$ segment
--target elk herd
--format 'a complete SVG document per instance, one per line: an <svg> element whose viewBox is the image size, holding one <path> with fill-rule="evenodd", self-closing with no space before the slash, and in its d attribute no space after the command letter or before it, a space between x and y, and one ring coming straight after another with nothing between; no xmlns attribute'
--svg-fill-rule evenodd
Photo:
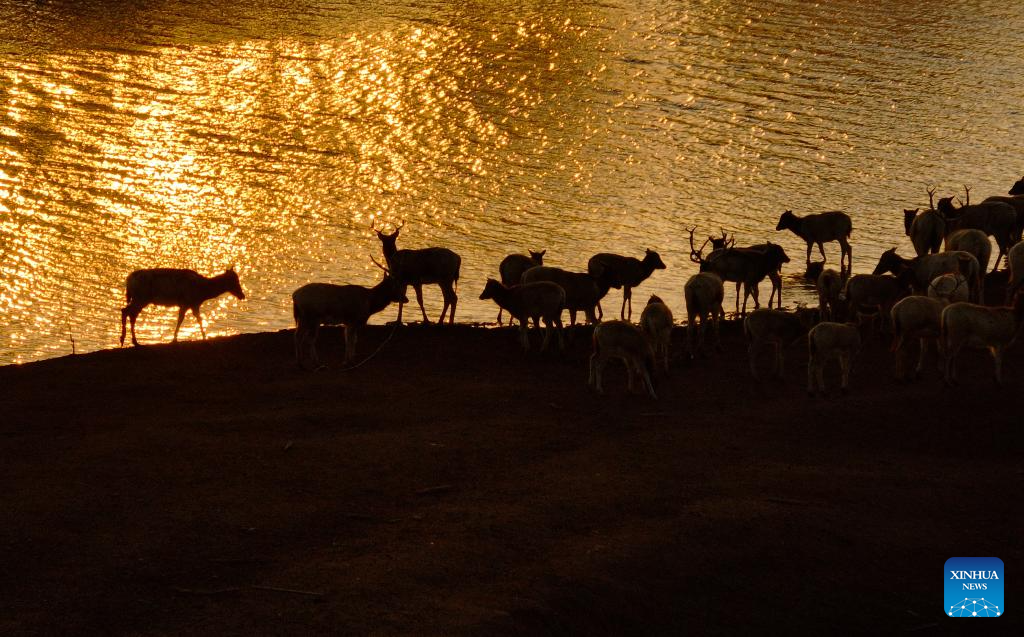
<svg viewBox="0 0 1024 637"><path fill-rule="evenodd" d="M758 357L767 347L773 351L771 374L781 378L785 348L802 339L808 347L808 394L825 392L823 368L831 359L839 362L842 391L848 388L852 359L876 329L891 334L897 379L918 378L934 350L946 384L957 383L956 358L963 347L987 348L993 356L995 381L1002 383L1002 352L1015 340L1024 321L1024 293L1018 293L1024 278L1024 182L1021 178L1005 196L994 196L972 205L968 186L964 187L965 200L947 196L934 203L935 188L928 188L929 209L904 210L904 227L916 254L904 258L893 248L884 252L871 274L852 274L851 217L840 210L802 216L786 210L778 220L776 231L789 230L806 242L806 276L816 283L819 307L782 310L782 267L791 260L781 246L770 242L738 248L725 231L695 247L694 228L688 229L689 259L700 268L684 285L688 357L704 355L709 334L719 350L725 283L736 283L736 316L742 319L752 377L759 379ZM566 311L573 326L581 310L593 328L588 384L601 393L603 368L614 358L625 362L630 391L636 381L653 399L658 369L668 372L674 317L667 303L653 295L642 311L638 325L632 324L632 291L665 265L658 253L648 249L641 259L604 252L590 257L585 271L575 272L544 264L545 251L508 255L498 266L499 279L488 278L479 298L493 300L499 309L497 323L502 326L505 311L519 326L519 340L524 350L530 350L529 325L547 327L539 349L546 350L553 336L564 350L563 316ZM345 363L353 362L358 332L372 316L397 302L400 325L408 286L413 286L424 323L430 323L423 305L422 286L439 285L444 302L438 322L454 324L461 257L448 248L399 249L396 244L404 222L388 233L370 223L381 244L385 264L370 258L385 274L375 287L310 282L292 293L295 356L299 366L319 365L315 342L321 325L344 325ZM161 268L133 271L126 280L126 306L122 309L120 342L123 347L129 320L133 344L138 345L134 329L139 314L149 303L179 308L174 341L187 312L192 311L205 338L199 307L203 302L228 292L241 300L246 298L233 268L209 279L191 270ZM990 236L998 248L992 271L1006 258L1009 274L1003 305L985 306L984 286L992 251ZM601 302L611 288L624 290L619 319L603 321ZM825 267L824 242L840 244L839 270ZM766 308L760 308L758 286L767 278L772 287ZM815 244L823 261L810 261ZM909 369L914 348L918 350L917 364ZM755 308L746 312L750 297Z"/></svg>

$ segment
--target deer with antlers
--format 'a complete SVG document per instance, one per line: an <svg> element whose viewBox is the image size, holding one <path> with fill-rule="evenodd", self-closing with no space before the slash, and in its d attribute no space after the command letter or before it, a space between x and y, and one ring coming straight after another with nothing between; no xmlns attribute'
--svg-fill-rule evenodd
<svg viewBox="0 0 1024 637"><path fill-rule="evenodd" d="M929 209L920 212L918 208L912 209L904 209L904 217L905 233L909 237L917 255L922 256L940 252L943 238L946 234L946 225L944 216L936 210L934 204L934 197L937 187L933 186L925 186L929 197Z"/></svg>
<svg viewBox="0 0 1024 637"><path fill-rule="evenodd" d="M431 247L420 249L398 249L396 244L400 231L405 225L404 220L390 235L376 228L375 222L371 222L371 229L375 231L381 243L386 262L391 275L404 287L410 285L414 288L424 323L430 323L424 308L422 296L422 286L426 284L438 284L441 290L444 302L443 308L438 322L442 324L450 307L449 324L453 324L458 297L455 290L460 275L461 257L452 250L441 247ZM397 323L401 323L404 302L399 301Z"/></svg>
<svg viewBox="0 0 1024 637"><path fill-rule="evenodd" d="M947 236L960 229L977 229L994 238L999 249L993 270L997 269L1003 257L1012 245L1020 238L1017 232L1017 212L1010 204L1000 201L985 201L980 204L970 204L969 197L970 187L964 184L965 202L957 199L961 206L955 207L952 202L955 197L940 197L937 208L946 221L946 232Z"/></svg>
<svg viewBox="0 0 1024 637"><path fill-rule="evenodd" d="M299 288L293 292L293 315L296 323L295 336L295 349L296 359L300 367L305 367L303 359L308 358L319 365L315 344L320 325L344 325L345 363L351 362L354 357L358 331L365 326L370 316L381 311L393 302L406 303L405 286L391 276L390 271L371 258L375 264L383 270L385 275L382 281L372 288L356 285L338 285L326 283L310 283Z"/></svg>
<svg viewBox="0 0 1024 637"><path fill-rule="evenodd" d="M767 277L771 277L773 288L778 281L779 297L779 305L781 305L781 279L779 273L783 263L789 262L789 258L781 246L769 242L760 246L741 248L730 247L714 251L705 258L702 251L710 240L705 242L699 250L694 246L693 237L694 229L689 230L690 260L700 265L700 272L711 272L717 274L722 280L736 282L736 313L745 317L747 296L753 296L755 308L759 307L758 294L758 284ZM743 297L742 312L740 306L740 289L743 285Z"/></svg>

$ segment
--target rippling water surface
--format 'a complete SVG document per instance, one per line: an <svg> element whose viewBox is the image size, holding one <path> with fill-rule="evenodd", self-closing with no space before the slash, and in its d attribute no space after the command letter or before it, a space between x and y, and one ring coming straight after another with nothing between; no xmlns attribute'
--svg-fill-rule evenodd
<svg viewBox="0 0 1024 637"><path fill-rule="evenodd" d="M1024 101L1024 13L1006 0L834 2L748 0L559 2L201 0L0 0L0 364L71 353L116 346L125 274L141 267L188 267L210 274L236 265L249 298L224 297L203 306L212 335L290 327L290 292L310 280L372 284L380 275L368 258L381 252L370 221L405 222L399 247L448 246L463 255L458 320L493 321L497 308L476 298L505 253L547 248L547 263L580 270L595 251L641 255L647 246L659 251L669 267L638 288L638 304L657 292L682 316L682 284L697 268L689 261L686 228L698 225L698 238L724 228L745 243L780 241L795 260L787 270L787 303L812 297L798 279L804 247L793 235L773 231L779 213L845 209L854 217L854 268L868 271L882 250L895 245L908 252L900 209L927 204L926 182L948 194L968 182L975 197L1004 193L1024 169L1020 154ZM174 310L148 308L139 321L142 341L168 340L173 329ZM427 288L428 313L439 314L440 293ZM199 329L189 316L181 336L197 339ZM604 307L616 311L622 294L613 290ZM393 319L394 307L375 320Z"/></svg>

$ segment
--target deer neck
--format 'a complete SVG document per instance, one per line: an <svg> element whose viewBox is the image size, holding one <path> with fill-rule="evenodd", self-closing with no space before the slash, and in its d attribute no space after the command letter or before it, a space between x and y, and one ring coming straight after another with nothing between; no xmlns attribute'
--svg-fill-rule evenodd
<svg viewBox="0 0 1024 637"><path fill-rule="evenodd" d="M388 288L391 284L383 281L370 289L369 300L369 304L370 316L385 309L391 302Z"/></svg>
<svg viewBox="0 0 1024 637"><path fill-rule="evenodd" d="M203 294L204 300L209 300L229 291L231 287L231 282L230 277L226 272L219 275L205 279L203 283Z"/></svg>

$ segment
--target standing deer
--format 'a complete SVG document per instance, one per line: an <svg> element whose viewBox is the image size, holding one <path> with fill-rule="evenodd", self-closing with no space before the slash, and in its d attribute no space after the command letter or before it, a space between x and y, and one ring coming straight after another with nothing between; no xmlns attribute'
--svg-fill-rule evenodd
<svg viewBox="0 0 1024 637"><path fill-rule="evenodd" d="M769 242L762 247L738 248L726 248L713 252L705 258L702 253L707 241L698 250L693 243L693 228L689 233L691 251L690 260L699 264L701 272L712 272L718 275L722 280L736 282L736 314L745 315L747 296L753 296L755 308L759 307L757 284L767 277L777 276L783 263L790 261L782 247ZM743 306L741 311L739 302L741 284L743 288Z"/></svg>
<svg viewBox="0 0 1024 637"><path fill-rule="evenodd" d="M228 292L241 300L246 299L235 270L230 269L219 275L209 278L187 269L158 268L133 271L126 279L126 305L121 312L121 324L120 345L123 346L126 335L126 321L130 319L132 344L138 346L135 330L136 320L143 308L150 304L180 308L172 342L177 342L178 333L187 311L191 311L199 324L202 336L206 337L199 309L202 303Z"/></svg>
<svg viewBox="0 0 1024 637"><path fill-rule="evenodd" d="M840 271L848 273L852 270L852 249L848 240L852 232L852 221L846 213L839 211L833 211L799 217L787 209L781 216L775 230L790 230L805 241L807 245L806 260L809 267L812 245L816 244L824 262L826 258L823 246L825 242L838 241L841 249Z"/></svg>
<svg viewBox="0 0 1024 637"><path fill-rule="evenodd" d="M529 256L521 254L511 254L506 256L499 265L499 271L501 283L506 286L520 285L523 274L529 269L536 266L543 265L543 260L546 250L537 252L530 250ZM499 312L497 320L498 325L502 326L502 317L504 308L499 303ZM514 319L510 317L510 325Z"/></svg>
<svg viewBox="0 0 1024 637"><path fill-rule="evenodd" d="M940 252L943 238L946 234L945 219L934 207L934 195L936 191L936 186L927 187L927 192L929 196L929 209L921 212L916 208L912 210L904 209L904 218L905 232L914 247L917 256L924 256L928 254Z"/></svg>
<svg viewBox="0 0 1024 637"><path fill-rule="evenodd" d="M295 338L295 353L298 364L303 368L303 354L307 351L314 364L319 364L315 343L320 325L344 325L345 353L344 363L350 363L354 357L358 331L365 326L370 316L381 311L394 302L403 303L408 301L404 294L405 286L390 276L388 271L383 268L385 272L383 280L372 288L356 285L337 285L326 283L310 283L299 288L293 292L293 315L296 323Z"/></svg>
<svg viewBox="0 0 1024 637"><path fill-rule="evenodd" d="M370 225L379 238L388 267L394 277L404 286L411 285L414 289L423 318L423 323L430 323L425 311L422 298L422 285L427 284L438 284L443 295L444 305L438 322L442 324L450 307L449 324L454 324L454 316L458 299L455 289L460 275L461 257L451 250L441 247L432 247L420 249L397 249L396 243L401 229L405 225L403 221L392 234L387 234ZM401 323L404 302L399 302L397 322Z"/></svg>
<svg viewBox="0 0 1024 637"><path fill-rule="evenodd" d="M595 278L603 276L611 286L617 289L622 287L624 291L622 308L619 315L621 319L631 318L631 294L632 288L637 286L652 274L655 269L665 269L666 267L657 252L647 249L643 260L609 253L600 253L593 256L588 262L588 273ZM598 303L598 318L603 317L603 311ZM627 302L629 309L627 315Z"/></svg>
<svg viewBox="0 0 1024 637"><path fill-rule="evenodd" d="M969 203L969 187L965 185L966 202L959 208L953 206L952 201L953 197L939 198L938 210L945 218L947 236L958 229L977 229L994 238L1000 251L993 266L993 272L997 269L1003 257L1015 241L1017 225L1017 213L1013 206L1000 201L989 201L973 205Z"/></svg>

